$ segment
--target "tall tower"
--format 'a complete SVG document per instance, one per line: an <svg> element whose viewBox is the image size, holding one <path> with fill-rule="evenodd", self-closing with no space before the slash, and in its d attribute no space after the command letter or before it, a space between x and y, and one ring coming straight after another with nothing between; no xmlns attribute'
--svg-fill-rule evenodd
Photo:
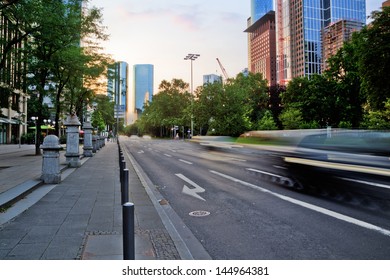
<svg viewBox="0 0 390 280"><path fill-rule="evenodd" d="M135 107L135 111L137 115L137 119L141 115L143 110L144 104L151 101L154 93L154 66L150 64L138 64L134 66L134 82L133 84L134 88L134 92L135 102L134 100Z"/></svg>
<svg viewBox="0 0 390 280"><path fill-rule="evenodd" d="M269 86L275 86L277 81L276 74L276 44L275 21L275 11L270 11L245 30L249 35L249 65L248 70L253 73L258 73L262 74L263 78L267 80Z"/></svg>
<svg viewBox="0 0 390 280"><path fill-rule="evenodd" d="M248 22L248 28L244 31L248 33L248 70L253 73L261 73L264 79L268 80L268 85L272 86L276 84L276 42L275 19L275 13L273 10L273 0L251 0L251 18Z"/></svg>
<svg viewBox="0 0 390 280"><path fill-rule="evenodd" d="M127 126L126 113L128 110L128 101L127 103L128 97L128 63L124 62L115 62L108 70L108 79L107 94L111 100L115 102L115 119L123 119L123 124Z"/></svg>
<svg viewBox="0 0 390 280"><path fill-rule="evenodd" d="M277 43L278 59L277 63L278 67L278 83L283 84L295 77L308 76L321 73L322 59L322 30L334 22L341 20L347 20L365 24L366 2L363 0L277 0Z"/></svg>
<svg viewBox="0 0 390 280"><path fill-rule="evenodd" d="M270 11L274 10L273 9L273 0L251 0L251 23L253 24Z"/></svg>

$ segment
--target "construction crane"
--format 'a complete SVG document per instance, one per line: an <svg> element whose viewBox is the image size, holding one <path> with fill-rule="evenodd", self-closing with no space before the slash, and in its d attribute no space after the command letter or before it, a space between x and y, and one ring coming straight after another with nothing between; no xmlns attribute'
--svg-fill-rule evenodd
<svg viewBox="0 0 390 280"><path fill-rule="evenodd" d="M217 60L219 65L226 80L229 78L229 77L225 69L222 64L218 58L215 59Z"/></svg>

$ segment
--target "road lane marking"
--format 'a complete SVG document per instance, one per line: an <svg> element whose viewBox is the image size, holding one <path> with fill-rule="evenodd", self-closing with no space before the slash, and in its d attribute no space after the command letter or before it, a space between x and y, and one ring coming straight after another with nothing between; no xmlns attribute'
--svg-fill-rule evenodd
<svg viewBox="0 0 390 280"><path fill-rule="evenodd" d="M306 165L317 167L333 169L344 171L349 171L370 174L388 176L390 176L390 170L388 169L374 167L368 166L361 166L349 164L331 162L316 160L300 158L289 157L285 157L284 160L289 163L293 163L297 164Z"/></svg>
<svg viewBox="0 0 390 280"><path fill-rule="evenodd" d="M197 184L182 174L175 174L175 175L189 184L195 188L190 188L187 186L185 184L182 190L182 193L186 194L201 200L206 201L204 198L197 194L200 193L204 193L205 191L205 189L201 187Z"/></svg>
<svg viewBox="0 0 390 280"><path fill-rule="evenodd" d="M360 180L354 179L349 178L339 177L340 178L347 181L355 182L369 185L382 188L390 189L390 186L388 185L387 185L376 183Z"/></svg>
<svg viewBox="0 0 390 280"><path fill-rule="evenodd" d="M275 174L259 170L251 168L245 168L249 171L250 171L263 174L266 175L272 176L280 178L282 178L284 177L276 174Z"/></svg>
<svg viewBox="0 0 390 280"><path fill-rule="evenodd" d="M241 162L245 162L248 160L237 158L229 158L229 160Z"/></svg>
<svg viewBox="0 0 390 280"><path fill-rule="evenodd" d="M324 208L307 203L293 198L289 197L273 192L266 189L230 176L216 171L210 170L210 172L214 174L232 181L262 192L269 194L283 200L302 207L315 211L334 218L365 228L371 230L378 232L382 234L390 237L390 231L386 229L380 227L357 219L329 210Z"/></svg>
<svg viewBox="0 0 390 280"><path fill-rule="evenodd" d="M181 159L178 160L180 161L187 164L191 165L194 163Z"/></svg>
<svg viewBox="0 0 390 280"><path fill-rule="evenodd" d="M163 154L167 157L172 157L172 156L168 154Z"/></svg>

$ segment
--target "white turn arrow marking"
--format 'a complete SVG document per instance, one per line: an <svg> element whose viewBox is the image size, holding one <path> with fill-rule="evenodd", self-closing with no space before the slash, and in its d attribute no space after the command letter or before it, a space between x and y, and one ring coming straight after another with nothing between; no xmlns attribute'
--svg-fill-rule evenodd
<svg viewBox="0 0 390 280"><path fill-rule="evenodd" d="M177 176L181 179L190 184L190 185L195 188L189 188L188 186L184 185L182 192L183 193L204 201L207 201L199 195L197 194L205 192L205 189L204 189L188 178L181 174L174 174Z"/></svg>

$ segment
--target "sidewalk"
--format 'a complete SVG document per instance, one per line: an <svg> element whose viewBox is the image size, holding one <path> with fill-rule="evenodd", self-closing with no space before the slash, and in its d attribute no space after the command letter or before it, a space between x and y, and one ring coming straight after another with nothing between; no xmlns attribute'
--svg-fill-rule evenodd
<svg viewBox="0 0 390 280"><path fill-rule="evenodd" d="M109 142L91 158L83 158L81 167L76 169L66 168L63 152L61 156L62 172L62 182L57 185L42 185L39 179L41 173L42 157L34 155L35 151L33 145L0 145L0 225L0 259L11 260L21 260L25 259L38 260L52 259L63 260L81 259L86 260L118 260L123 259L122 241L122 212L119 173L119 160L117 143ZM130 200L135 206L135 260L180 259L180 255L132 165L126 164L129 171L129 186ZM17 196L16 189L36 189L8 208L3 207L1 201L6 201L11 196Z"/></svg>

